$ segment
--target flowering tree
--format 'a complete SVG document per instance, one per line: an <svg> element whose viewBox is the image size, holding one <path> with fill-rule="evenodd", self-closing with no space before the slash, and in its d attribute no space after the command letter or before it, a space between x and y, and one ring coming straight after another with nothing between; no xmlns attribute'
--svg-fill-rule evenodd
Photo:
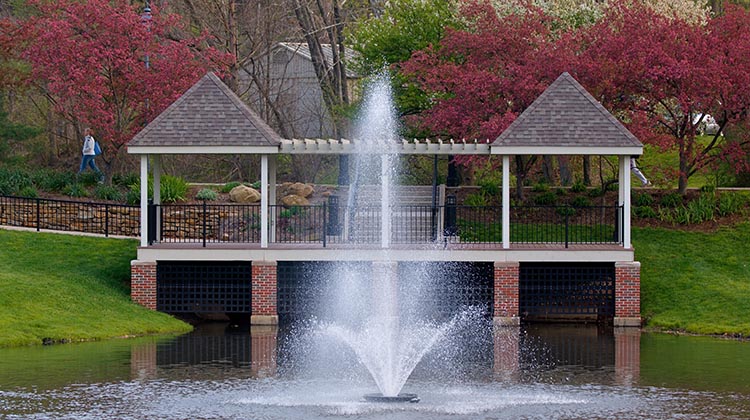
<svg viewBox="0 0 750 420"><path fill-rule="evenodd" d="M162 111L209 69L214 68L220 71L225 68L228 57L210 48L200 49L205 38L188 36L181 39L175 38L182 28L177 15L161 15L156 9L150 19L143 19L137 10L125 0L64 0L52 2L32 0L29 4L33 11L27 19L5 22L5 30L12 30L15 52L32 67L27 81L38 87L49 100L57 113L81 130L84 125L92 127L106 150L104 161L109 169L117 160L125 145L139 129Z"/></svg>
<svg viewBox="0 0 750 420"><path fill-rule="evenodd" d="M571 25L526 2L522 13L511 13L503 17L487 2L472 2L461 10L469 25L466 30L448 30L439 45L416 53L402 66L412 81L431 94L432 107L411 121L434 134L462 138L495 139L562 71L569 71L644 142L678 152L678 190L685 193L689 176L720 159L729 160L737 170L747 168L749 143L744 139L726 140L719 132L707 142L696 135L706 113L715 116L721 128L748 123L750 99L750 13L738 7L728 7L724 15L710 19L705 23L671 14L642 1L610 1L602 16L585 25ZM522 181L525 165L517 160L517 172Z"/></svg>
<svg viewBox="0 0 750 420"><path fill-rule="evenodd" d="M743 140L728 142L720 133L729 125L746 124L750 100L749 88L750 38L747 32L750 22L750 13L736 7L729 7L725 15L711 19L707 25L698 25L679 19L665 17L648 8L636 4L611 8L601 21L579 33L580 48L584 51L578 59L577 76L609 108L618 112L631 131L644 142L655 145L664 150L675 150L679 157L679 167L674 169L678 177L678 192L686 193L689 177L708 165L721 159L729 160L737 170L746 168L748 143ZM720 129L706 144L697 135L707 112L717 119Z"/></svg>

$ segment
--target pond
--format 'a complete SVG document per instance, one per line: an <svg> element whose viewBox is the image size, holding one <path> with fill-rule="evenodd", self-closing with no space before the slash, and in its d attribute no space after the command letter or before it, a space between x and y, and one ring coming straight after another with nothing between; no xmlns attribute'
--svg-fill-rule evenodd
<svg viewBox="0 0 750 420"><path fill-rule="evenodd" d="M625 330L602 330L592 326L534 325L490 331L488 337L475 338L470 350L425 357L408 381L403 391L418 393L420 403L387 404L364 402L362 396L375 390L375 384L352 355L315 355L316 363L302 363L293 349L290 329L256 328L207 323L189 335L24 348L0 349L0 419L28 419L288 419L292 418L423 419L607 418L628 419L675 418L750 418L750 342L699 337L648 334Z"/></svg>

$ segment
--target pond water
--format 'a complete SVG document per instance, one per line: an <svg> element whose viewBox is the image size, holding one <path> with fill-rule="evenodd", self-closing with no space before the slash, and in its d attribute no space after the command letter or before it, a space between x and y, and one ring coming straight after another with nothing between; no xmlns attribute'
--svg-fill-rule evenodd
<svg viewBox="0 0 750 420"><path fill-rule="evenodd" d="M561 419L750 418L750 342L599 329L595 327L553 325L501 329L473 341L472 350L430 355L420 364L403 389L419 395L420 403L384 404L363 402L362 395L375 391L374 382L351 355L315 355L316 363L300 362L286 330L208 324L187 335L0 350L0 419L309 419L313 418L400 419L475 419L556 418Z"/></svg>

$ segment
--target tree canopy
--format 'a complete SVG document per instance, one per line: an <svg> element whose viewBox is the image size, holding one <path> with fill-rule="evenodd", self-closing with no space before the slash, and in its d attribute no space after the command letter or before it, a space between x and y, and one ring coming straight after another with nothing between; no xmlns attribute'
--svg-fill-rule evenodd
<svg viewBox="0 0 750 420"><path fill-rule="evenodd" d="M30 12L26 18L4 20L3 27L7 37L3 43L12 42L9 48L16 52L18 58L30 64L27 82L40 89L53 105L55 111L81 130L85 126L92 127L109 152L107 162L116 157L120 149L139 129L162 111L210 68L221 72L229 57L203 45L206 36L186 36L177 16L159 13L155 8L151 16L141 16L138 10L125 0L92 0L80 1L66 0L51 2L33 0L29 2Z"/></svg>

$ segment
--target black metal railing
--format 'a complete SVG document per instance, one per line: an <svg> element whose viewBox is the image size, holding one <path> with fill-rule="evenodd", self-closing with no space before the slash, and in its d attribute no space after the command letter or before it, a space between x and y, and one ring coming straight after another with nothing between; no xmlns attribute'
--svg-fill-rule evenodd
<svg viewBox="0 0 750 420"><path fill-rule="evenodd" d="M76 201L68 200L6 196L0 196L0 225L34 228L38 231L43 229L48 230L78 232L122 236L136 237L140 236L140 210L138 206L120 204Z"/></svg>
<svg viewBox="0 0 750 420"><path fill-rule="evenodd" d="M532 244L530 243L563 244L567 247L570 243L579 244L600 244L621 243L622 219L622 206L589 206L585 207L563 206L516 206L510 208L510 242Z"/></svg>
<svg viewBox="0 0 750 420"><path fill-rule="evenodd" d="M210 204L204 202L200 204L168 204L158 205L159 224L159 232L157 240L164 243L200 243L204 246L208 243L260 243L260 205Z"/></svg>
<svg viewBox="0 0 750 420"><path fill-rule="evenodd" d="M204 246L211 243L261 243L261 207L257 204L211 204L205 202L196 204L149 204L150 222L149 242L174 243L200 243ZM288 207L277 205L269 206L269 242L285 244L381 244L381 206L362 206L349 208L334 201L326 204ZM510 243L533 244L621 244L623 235L623 206L511 206L510 211ZM502 208L498 206L458 206L450 199L445 206L395 206L390 209L390 244L454 243L495 245L502 242ZM130 205L0 196L0 224L40 229L61 230L136 237L140 235L140 207Z"/></svg>

